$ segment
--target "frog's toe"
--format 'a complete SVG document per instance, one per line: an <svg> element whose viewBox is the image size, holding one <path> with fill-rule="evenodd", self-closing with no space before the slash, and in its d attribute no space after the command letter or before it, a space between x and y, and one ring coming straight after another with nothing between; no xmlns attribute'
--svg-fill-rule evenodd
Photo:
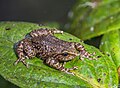
<svg viewBox="0 0 120 88"><path fill-rule="evenodd" d="M76 75L72 72L66 72L64 73L70 74L75 76Z"/></svg>
<svg viewBox="0 0 120 88"><path fill-rule="evenodd" d="M22 59L21 61L28 69L29 67L30 66L26 63L25 59Z"/></svg>
<svg viewBox="0 0 120 88"><path fill-rule="evenodd" d="M73 68L74 70L78 69L78 66L74 66Z"/></svg>
<svg viewBox="0 0 120 88"><path fill-rule="evenodd" d="M54 33L58 33L63 34L63 31L57 30L55 30Z"/></svg>
<svg viewBox="0 0 120 88"><path fill-rule="evenodd" d="M74 68L65 68L61 70L65 72L65 73L75 75L73 72L70 72L79 68L76 66L72 67Z"/></svg>
<svg viewBox="0 0 120 88"><path fill-rule="evenodd" d="M75 66L72 68L64 68L60 70L62 71L67 72L71 72L70 71L78 69L78 68L79 67Z"/></svg>
<svg viewBox="0 0 120 88"><path fill-rule="evenodd" d="M55 29L51 30L53 34L57 34L58 33L63 34L63 31Z"/></svg>
<svg viewBox="0 0 120 88"><path fill-rule="evenodd" d="M83 61L85 59L82 57L78 58Z"/></svg>
<svg viewBox="0 0 120 88"><path fill-rule="evenodd" d="M15 67L20 61L20 59L17 59L14 63Z"/></svg>
<svg viewBox="0 0 120 88"><path fill-rule="evenodd" d="M28 68L30 67L29 64L24 65Z"/></svg>
<svg viewBox="0 0 120 88"><path fill-rule="evenodd" d="M72 68L68 68L69 71L79 69L77 68L79 67L75 66Z"/></svg>
<svg viewBox="0 0 120 88"><path fill-rule="evenodd" d="M29 67L30 66L26 63L25 59L17 59L14 63L15 67L19 62L22 62L28 69Z"/></svg>

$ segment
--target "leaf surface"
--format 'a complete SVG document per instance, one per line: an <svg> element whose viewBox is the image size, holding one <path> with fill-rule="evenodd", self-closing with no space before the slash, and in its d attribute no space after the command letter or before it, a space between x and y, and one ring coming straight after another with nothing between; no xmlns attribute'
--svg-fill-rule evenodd
<svg viewBox="0 0 120 88"><path fill-rule="evenodd" d="M120 31L118 30L114 30L116 31L113 31L106 33L103 37L101 42L100 49L112 59L110 60L114 60L112 61L116 64L116 68L119 68L120 66Z"/></svg>
<svg viewBox="0 0 120 88"><path fill-rule="evenodd" d="M31 67L27 68L21 63L20 63L16 66L15 66L12 64L16 61L17 57L15 53L15 43L16 43L25 37L26 34L35 29L42 28L50 28L46 26L40 26L37 24L22 22L1 22L0 25L0 74L7 80L15 84L20 87L29 88L40 88L38 87L45 88L71 88L81 87L104 88L110 88L117 87L118 83L118 77L115 64L106 56L102 54L99 50L92 46L87 45L79 41L81 40L67 33L60 34L56 34L55 36L63 40L73 42L79 42L85 47L86 51L87 51L90 53L96 52L96 55L93 57L98 57L98 60L89 60L85 58L83 61L79 60L79 57L77 57L70 61L66 63L65 67L68 68L75 66L78 66L78 69L73 71L73 72L75 75L74 76L54 69L48 66L46 66L40 58L34 58L30 60L26 60L27 62L30 66Z"/></svg>

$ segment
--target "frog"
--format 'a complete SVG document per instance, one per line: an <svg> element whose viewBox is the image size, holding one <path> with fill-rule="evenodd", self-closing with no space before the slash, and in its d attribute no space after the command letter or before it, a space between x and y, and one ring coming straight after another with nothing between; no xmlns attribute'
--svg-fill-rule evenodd
<svg viewBox="0 0 120 88"><path fill-rule="evenodd" d="M78 68L79 67L75 66L71 68L65 68L65 63L72 60L73 59L77 56L81 57L80 58L80 60L84 60L84 58L91 60L96 59L94 58L93 57L93 53L91 54L85 50L84 46L80 43L76 42L69 42L58 38L53 34L61 34L61 36L64 32L60 30L56 29L40 28L41 29L37 29L30 32L29 35L31 37L25 37L24 39L20 40L18 44L16 49L16 53L18 57L19 58L15 61L14 65L16 65L20 62L21 62L27 67L29 67L25 60L28 59L32 59L33 57L37 57L41 59L47 65L57 70L59 70L63 72L70 73L71 73L71 70L74 70Z"/></svg>

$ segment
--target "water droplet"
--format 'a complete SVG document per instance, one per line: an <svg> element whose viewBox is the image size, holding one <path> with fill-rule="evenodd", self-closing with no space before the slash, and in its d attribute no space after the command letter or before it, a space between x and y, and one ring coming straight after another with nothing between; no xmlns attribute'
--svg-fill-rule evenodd
<svg viewBox="0 0 120 88"><path fill-rule="evenodd" d="M71 18L73 17L73 12L71 10L68 14L68 17Z"/></svg>
<svg viewBox="0 0 120 88"><path fill-rule="evenodd" d="M91 27L90 30L92 33L94 31L94 27Z"/></svg>

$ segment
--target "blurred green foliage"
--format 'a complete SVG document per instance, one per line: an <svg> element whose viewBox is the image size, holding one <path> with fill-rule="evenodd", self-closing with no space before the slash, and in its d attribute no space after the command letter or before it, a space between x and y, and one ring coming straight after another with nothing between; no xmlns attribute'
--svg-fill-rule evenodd
<svg viewBox="0 0 120 88"><path fill-rule="evenodd" d="M94 1L90 0L78 0L78 1L74 7L69 13L69 22L65 25L67 25L66 30L68 32L75 35L81 39L85 40L88 39L98 36L110 31L119 29L120 27L120 1L118 0L92 0Z"/></svg>

